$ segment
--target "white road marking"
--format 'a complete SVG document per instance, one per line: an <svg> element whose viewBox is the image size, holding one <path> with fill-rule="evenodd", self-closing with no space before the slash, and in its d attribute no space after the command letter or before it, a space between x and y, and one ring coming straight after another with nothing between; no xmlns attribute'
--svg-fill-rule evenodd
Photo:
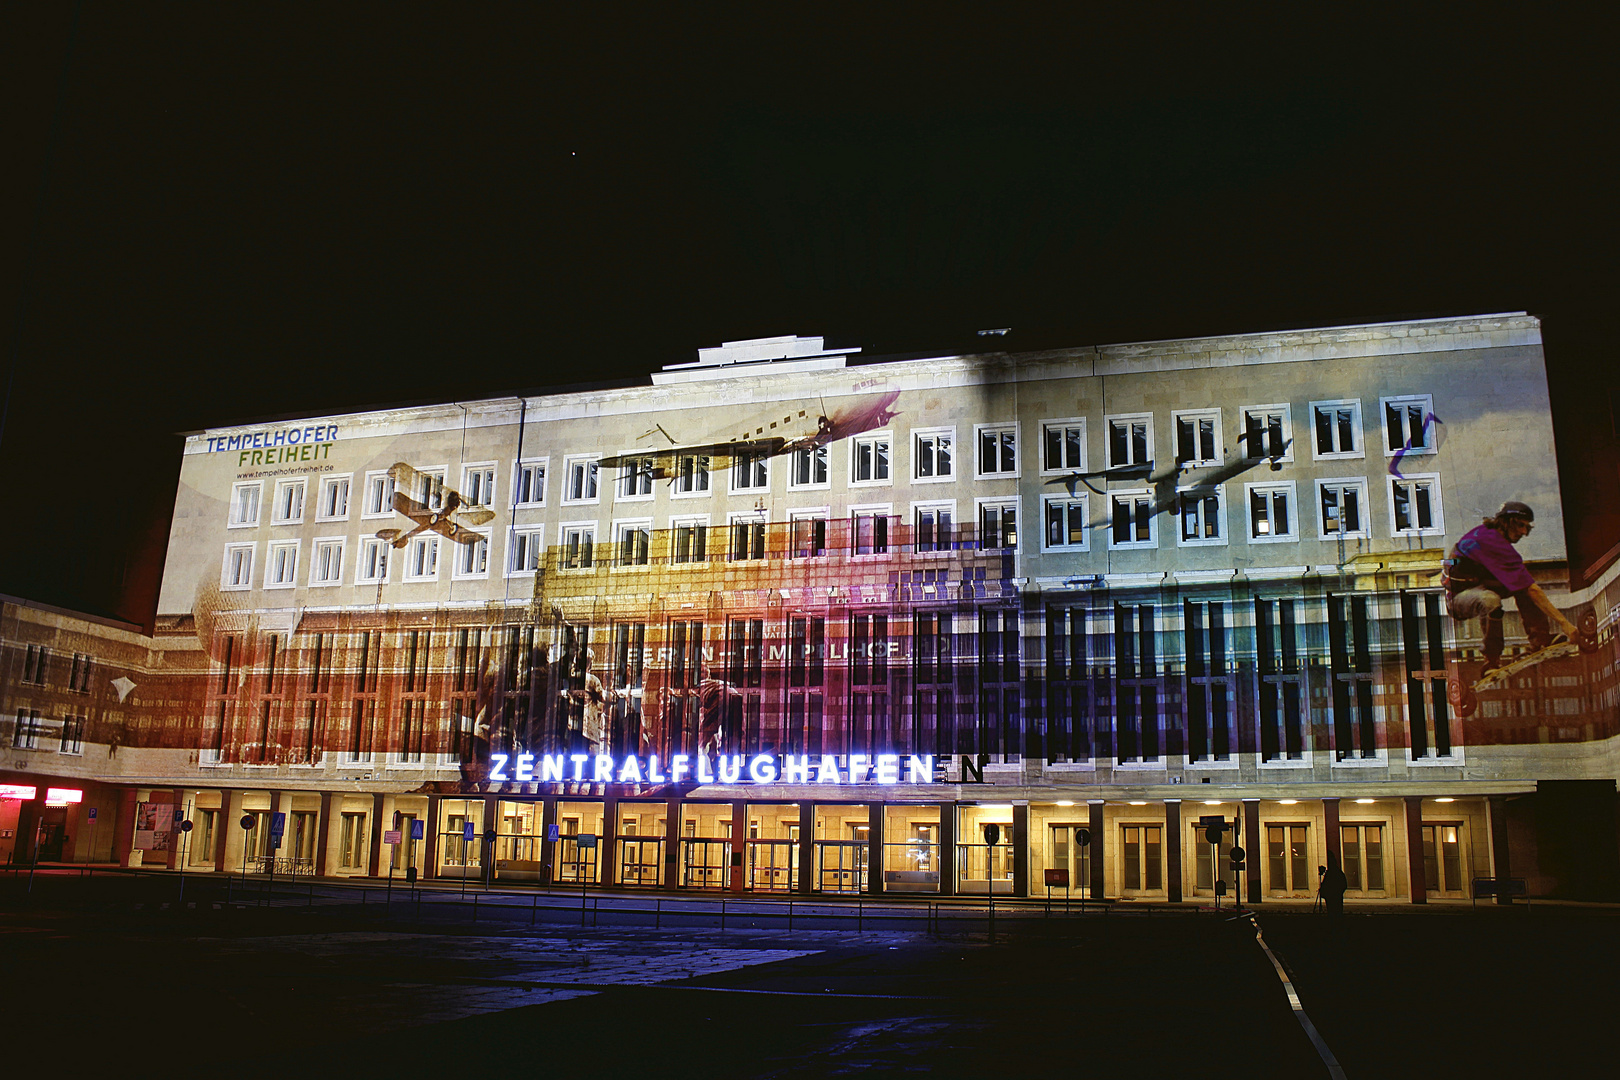
<svg viewBox="0 0 1620 1080"><path fill-rule="evenodd" d="M1292 1010L1326 1066L1330 1077L1334 1080L1346 1080L1344 1071L1305 1011L1288 974L1276 956L1265 942L1257 920L1251 914L1249 918L1255 930L1256 940L1273 966L1284 988Z"/></svg>

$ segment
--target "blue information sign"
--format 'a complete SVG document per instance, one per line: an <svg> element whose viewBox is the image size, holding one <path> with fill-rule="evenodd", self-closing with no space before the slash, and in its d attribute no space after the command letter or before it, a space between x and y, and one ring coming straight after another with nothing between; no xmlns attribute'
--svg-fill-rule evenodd
<svg viewBox="0 0 1620 1080"><path fill-rule="evenodd" d="M424 823L421 819L411 821L411 836L413 840L420 840L424 838Z"/></svg>
<svg viewBox="0 0 1620 1080"><path fill-rule="evenodd" d="M464 840L468 842L474 841L476 836L474 824L470 821L464 822L463 836Z"/></svg>

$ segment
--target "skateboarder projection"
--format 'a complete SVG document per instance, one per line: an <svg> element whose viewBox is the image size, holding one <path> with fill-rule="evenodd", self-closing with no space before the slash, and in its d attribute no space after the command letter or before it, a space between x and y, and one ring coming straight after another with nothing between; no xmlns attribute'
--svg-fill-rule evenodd
<svg viewBox="0 0 1620 1080"><path fill-rule="evenodd" d="M1533 651L1581 640L1580 632L1552 603L1534 580L1514 546L1534 529L1534 513L1527 504L1509 499L1497 512L1460 538L1445 561L1443 581L1449 612L1458 622L1480 617L1484 624L1484 667L1481 673L1482 680L1502 666L1504 597L1514 597Z"/></svg>

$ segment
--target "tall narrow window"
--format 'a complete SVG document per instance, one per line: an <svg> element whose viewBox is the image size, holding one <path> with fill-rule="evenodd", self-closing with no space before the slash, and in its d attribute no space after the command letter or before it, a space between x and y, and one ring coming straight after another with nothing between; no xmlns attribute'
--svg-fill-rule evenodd
<svg viewBox="0 0 1620 1080"><path fill-rule="evenodd" d="M1160 757L1158 651L1155 610L1152 604L1115 604L1116 717L1116 739L1117 759L1120 764L1157 762Z"/></svg>
<svg viewBox="0 0 1620 1080"><path fill-rule="evenodd" d="M514 504L519 507L539 506L544 504L546 495L547 462L542 461L524 461L515 466L514 479Z"/></svg>
<svg viewBox="0 0 1620 1080"><path fill-rule="evenodd" d="M1371 626L1367 597L1361 596L1328 595L1327 600L1335 757L1339 761L1376 759L1377 747L1373 705Z"/></svg>
<svg viewBox="0 0 1620 1080"><path fill-rule="evenodd" d="M979 541L981 548L988 550L1015 549L1018 541L1017 522L1017 501L980 503Z"/></svg>
<svg viewBox="0 0 1620 1080"><path fill-rule="evenodd" d="M1087 648L1086 609L1078 606L1054 606L1047 609L1046 645L1049 734L1049 760L1089 761L1095 753L1108 754L1107 746L1098 751L1093 745L1093 699ZM1102 739L1105 733L1098 731L1096 735Z"/></svg>
<svg viewBox="0 0 1620 1080"><path fill-rule="evenodd" d="M943 551L951 549L954 537L953 522L953 507L949 505L918 506L915 511L914 548L917 552Z"/></svg>
<svg viewBox="0 0 1620 1080"><path fill-rule="evenodd" d="M1296 516L1293 512L1294 486L1292 482L1275 484L1247 484L1248 500L1249 538L1251 542L1296 541L1298 537Z"/></svg>
<svg viewBox="0 0 1620 1080"><path fill-rule="evenodd" d="M1451 757L1452 749L1443 630L1444 626L1442 596L1437 593L1403 592L1401 598L1403 652L1406 669L1408 736L1411 755L1414 759Z"/></svg>
<svg viewBox="0 0 1620 1080"><path fill-rule="evenodd" d="M1444 532L1438 476L1409 476L1401 478L1389 477L1392 534L1399 535Z"/></svg>
<svg viewBox="0 0 1620 1080"><path fill-rule="evenodd" d="M464 467L461 494L464 503L470 506L490 506L494 505L495 470L493 465L476 465Z"/></svg>
<svg viewBox="0 0 1620 1080"><path fill-rule="evenodd" d="M1226 604L1220 601L1189 601L1184 602L1183 613L1187 677L1188 755L1191 762L1229 762L1234 760L1230 712L1231 693L1226 620Z"/></svg>
<svg viewBox="0 0 1620 1080"><path fill-rule="evenodd" d="M1305 698L1299 627L1297 623L1298 600L1291 598L1273 599L1255 598L1255 614L1261 755L1263 762L1302 761L1305 754Z"/></svg>
<svg viewBox="0 0 1620 1080"><path fill-rule="evenodd" d="M674 564L706 562L707 556L707 518L692 518L690 519L677 519L672 523L671 542L671 556Z"/></svg>
<svg viewBox="0 0 1620 1080"><path fill-rule="evenodd" d="M853 519L854 543L854 554L861 555L882 554L888 552L889 517L884 513L856 513Z"/></svg>

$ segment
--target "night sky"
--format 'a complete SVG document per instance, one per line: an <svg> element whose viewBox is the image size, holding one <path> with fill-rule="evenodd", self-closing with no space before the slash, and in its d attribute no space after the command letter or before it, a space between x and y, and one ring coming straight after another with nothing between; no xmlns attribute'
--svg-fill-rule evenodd
<svg viewBox="0 0 1620 1080"><path fill-rule="evenodd" d="M1542 316L1560 425L1560 468L1603 498L1618 496L1610 410L1616 285L1616 83L1612 28L1523 9L1452 8L1465 22L1345 8L1343 22L1281 8L1269 20L1233 21L1233 7L1063 21L1046 10L1010 21L987 6L886 7L883 20L819 4L795 22L754 8L558 5L170 7L83 3L7 7L0 28L8 152L0 163L0 319L12 383L0 455L14 495L0 551L0 591L140 622L150 619L179 462L178 432L248 419L639 378L726 339L793 333L878 355L982 350L978 329L1008 326L1007 350L1521 309ZM1593 558L1620 536L1602 522L1576 543Z"/></svg>

